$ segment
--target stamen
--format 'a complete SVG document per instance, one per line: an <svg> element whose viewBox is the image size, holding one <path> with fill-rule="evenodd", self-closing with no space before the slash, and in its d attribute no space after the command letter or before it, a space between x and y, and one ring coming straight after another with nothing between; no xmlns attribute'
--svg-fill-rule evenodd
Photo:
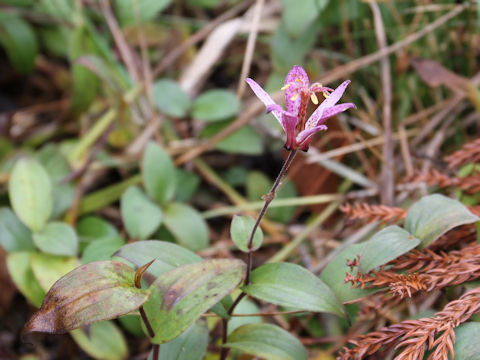
<svg viewBox="0 0 480 360"><path fill-rule="evenodd" d="M299 93L298 92L294 94L290 99L291 101L295 101L299 96Z"/></svg>
<svg viewBox="0 0 480 360"><path fill-rule="evenodd" d="M290 86L292 84L289 83L287 84L286 84L280 89L283 91L287 90Z"/></svg>
<svg viewBox="0 0 480 360"><path fill-rule="evenodd" d="M315 93L312 93L310 96L312 103L316 105L318 104L318 99Z"/></svg>
<svg viewBox="0 0 480 360"><path fill-rule="evenodd" d="M328 92L324 91L323 94L323 95L326 99L330 97L330 93L329 95Z"/></svg>
<svg viewBox="0 0 480 360"><path fill-rule="evenodd" d="M320 90L323 86L323 85L317 82L315 83L310 86L310 90L316 92Z"/></svg>
<svg viewBox="0 0 480 360"><path fill-rule="evenodd" d="M295 81L295 82L299 82L300 84L301 80L300 78L296 78Z"/></svg>

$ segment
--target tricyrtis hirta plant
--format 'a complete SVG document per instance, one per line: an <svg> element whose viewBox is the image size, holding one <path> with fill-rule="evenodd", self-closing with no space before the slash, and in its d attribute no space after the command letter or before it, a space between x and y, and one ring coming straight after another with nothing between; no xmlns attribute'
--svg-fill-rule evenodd
<svg viewBox="0 0 480 360"><path fill-rule="evenodd" d="M166 197L166 190L175 188L175 177L151 170L167 160L169 165L160 168L172 174L175 170L168 154L155 145L149 144L144 154L143 169L145 193L138 187L128 187L121 199L122 219L132 241L115 252L114 256L125 260L137 267L136 271L122 262L110 260L91 262L68 273L51 287L40 309L26 325L24 331L62 333L103 320L107 320L138 311L144 324L144 330L153 344L152 358L156 360L181 348L199 353L201 358L206 351L208 330L201 318L204 313L210 310L221 317L219 332L222 340L220 359L226 359L232 349L265 358L300 360L307 359L306 351L298 339L279 327L261 323L241 325L229 322L236 308L248 296L280 306L315 312L326 312L345 317L347 312L333 290L312 272L296 264L284 263L268 263L253 270L253 253L262 246L263 234L259 226L298 149L307 151L312 135L321 130L326 130L324 120L356 105L349 103L336 105L350 81L345 81L335 90L316 84L310 85L305 69L295 65L285 79L286 111L274 103L269 95L253 80L246 79L253 90L282 125L287 135L286 148L291 151L269 193L264 197L265 203L256 220L244 215L235 216L231 226L232 240L239 250L247 253L247 264L238 259L204 259L192 251L204 248L192 245L191 241L176 241L180 244L157 240L143 240L155 233L164 216L167 227L173 234L182 233L182 227L196 226L196 232L189 232L196 240L204 231L192 221L188 224L170 221L169 206L163 211L152 200L157 200L162 204L172 197L173 191ZM316 93L322 93L326 98L307 119L307 110L310 99L317 106L319 102ZM229 294L233 292L237 295L232 299Z"/></svg>
<svg viewBox="0 0 480 360"><path fill-rule="evenodd" d="M316 133L323 130L327 130L327 126L323 124L327 119L340 113L350 108L355 108L355 104L351 103L345 103L336 105L342 96L350 82L349 80L343 82L337 89L333 90L318 83L310 84L308 76L305 70L299 66L294 66L287 75L284 85L281 89L285 91L286 110L274 102L272 98L253 80L249 78L246 81L257 96L267 107L267 112L271 112L280 123L287 136L285 147L288 150L299 149L307 152L312 136ZM318 100L316 93L322 93L326 98L307 120L307 108L310 101L317 106Z"/></svg>

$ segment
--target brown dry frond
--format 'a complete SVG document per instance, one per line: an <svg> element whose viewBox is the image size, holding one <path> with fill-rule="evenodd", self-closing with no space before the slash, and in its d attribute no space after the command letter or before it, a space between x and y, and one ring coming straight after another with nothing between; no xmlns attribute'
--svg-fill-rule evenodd
<svg viewBox="0 0 480 360"><path fill-rule="evenodd" d="M442 252L438 254L428 249L420 251L415 250L403 255L378 269L365 274L359 272L355 275L347 274L345 278L345 282L351 282L353 286L357 286L364 289L388 287L393 294L402 298L411 296L418 291L430 291L448 286L460 284L480 277L480 245L473 245L457 251L452 251L448 253ZM348 263L352 267L358 265L358 259ZM397 273L401 271L406 273Z"/></svg>
<svg viewBox="0 0 480 360"><path fill-rule="evenodd" d="M469 163L480 162L480 138L466 144L459 150L450 155L445 157L444 159L447 163L450 168L457 168L461 166Z"/></svg>
<svg viewBox="0 0 480 360"><path fill-rule="evenodd" d="M463 177L451 177L435 169L431 169L431 170L424 173L420 173L413 176L408 179L408 182L424 182L430 186L437 186L441 188L449 187L453 186L460 189L472 194L480 191L480 173L469 176Z"/></svg>
<svg viewBox="0 0 480 360"><path fill-rule="evenodd" d="M449 353L454 359L453 346L455 341L454 328L467 320L474 314L480 311L480 287L465 294L458 299L447 304L443 310L437 313L433 317L416 320L407 320L349 340L348 342L354 345L353 349L344 347L339 355L338 360L361 360L366 356L374 353L381 349L390 349L397 343L395 349L405 348L395 357L395 360L409 360L422 359L427 350L435 350L429 355L428 360L448 360Z"/></svg>
<svg viewBox="0 0 480 360"><path fill-rule="evenodd" d="M379 221L383 223L396 222L401 220L406 217L407 211L401 208L382 205L372 205L365 203L356 203L352 204L344 204L339 209L349 217L353 219L362 219L368 222Z"/></svg>

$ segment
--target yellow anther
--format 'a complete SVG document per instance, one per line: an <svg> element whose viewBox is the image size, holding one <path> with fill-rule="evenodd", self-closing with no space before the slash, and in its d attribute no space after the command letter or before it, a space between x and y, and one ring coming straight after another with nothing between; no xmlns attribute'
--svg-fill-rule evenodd
<svg viewBox="0 0 480 360"><path fill-rule="evenodd" d="M318 99L315 93L312 93L310 97L311 97L311 100L313 104L317 105L318 103Z"/></svg>
<svg viewBox="0 0 480 360"><path fill-rule="evenodd" d="M300 78L296 78L295 81L296 82L301 82L301 79Z"/></svg>
<svg viewBox="0 0 480 360"><path fill-rule="evenodd" d="M291 84L289 83L285 85L280 89L283 91L284 91L289 88Z"/></svg>
<svg viewBox="0 0 480 360"><path fill-rule="evenodd" d="M330 97L331 96L327 93L329 92L323 92L323 95L326 99Z"/></svg>
<svg viewBox="0 0 480 360"><path fill-rule="evenodd" d="M291 101L295 101L299 96L299 93L298 92L294 94L290 99Z"/></svg>

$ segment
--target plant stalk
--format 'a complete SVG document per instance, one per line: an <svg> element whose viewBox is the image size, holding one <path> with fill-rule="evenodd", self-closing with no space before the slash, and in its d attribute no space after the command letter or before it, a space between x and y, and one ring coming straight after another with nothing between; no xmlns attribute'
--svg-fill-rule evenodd
<svg viewBox="0 0 480 360"><path fill-rule="evenodd" d="M247 268L245 280L245 285L249 285L251 275L253 259L253 241L255 233L261 221L265 215L271 202L275 199L277 190L280 185L283 178L286 174L295 157L297 150L295 149L290 152L269 192L262 198L266 201L265 202L258 216L250 234L247 246L248 250L247 259ZM222 342L224 345L227 341L228 327L228 319L222 319ZM231 315L238 304L246 295L246 293L242 292L235 300L227 311L228 315ZM225 360L229 353L229 349L222 347L220 355L220 360Z"/></svg>

